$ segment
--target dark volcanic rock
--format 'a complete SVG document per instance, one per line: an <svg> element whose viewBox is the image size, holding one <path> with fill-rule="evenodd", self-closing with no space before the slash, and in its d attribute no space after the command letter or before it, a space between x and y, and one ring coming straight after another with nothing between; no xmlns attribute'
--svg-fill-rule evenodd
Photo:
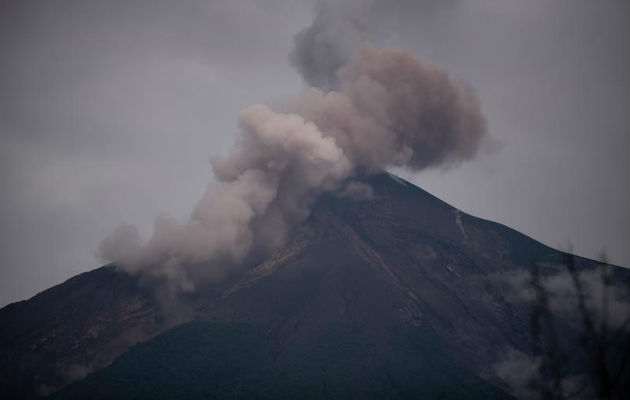
<svg viewBox="0 0 630 400"><path fill-rule="evenodd" d="M28 300L12 304L0 310L0 397L5 399L32 398L47 394L71 381L81 378L91 371L107 365L116 357L131 346L154 335L162 324L156 306L149 293L139 288L136 281L125 273L118 272L112 267L104 267L79 275Z"/></svg>
<svg viewBox="0 0 630 400"><path fill-rule="evenodd" d="M162 398L406 398L483 399L533 396L527 380L536 378L536 367L553 342L553 350L567 355L562 364L565 389L586 398L598 389L575 298L563 299L572 282L567 270L567 256L506 227L466 215L411 184L384 173L365 179L375 194L364 200L327 195L318 200L308 221L291 233L291 241L267 260L231 280L188 299L185 310L195 311L179 315L180 326L160 334L168 325L150 293L140 288L134 279L107 267L79 276L28 301L11 305L0 311L3 392L26 397L42 389L58 387L71 380L70 371L94 371L106 365L137 341L147 341L130 349L110 365L61 390L53 398L67 399ZM534 270L539 273L553 303L554 331L536 334L532 327L533 298L530 283ZM628 366L622 367L623 355L628 353L627 327L611 333L605 358L612 371L621 371L615 396L627 396ZM608 266L612 271L611 318L629 314L627 290L629 270ZM588 302L600 294L591 283L603 265L575 257Z"/></svg>

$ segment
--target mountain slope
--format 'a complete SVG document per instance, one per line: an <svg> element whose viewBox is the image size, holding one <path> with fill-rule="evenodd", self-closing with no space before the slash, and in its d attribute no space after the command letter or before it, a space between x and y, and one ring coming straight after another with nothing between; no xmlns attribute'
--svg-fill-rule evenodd
<svg viewBox="0 0 630 400"><path fill-rule="evenodd" d="M109 267L90 272L28 300L0 310L2 362L2 391L24 395L38 385L60 386L72 379L62 377L56 366L78 363L97 371L136 342L156 337L131 349L110 366L59 392L54 398L118 398L127 393L139 398L204 398L213 396L347 398L508 398L504 391L527 397L525 374L534 368L554 335L536 335L532 328L531 272L538 271L552 291L571 286L566 266L567 256L501 225L468 216L409 183L387 174L378 174L362 180L374 193L362 198L325 195L316 202L310 219L292 233L290 242L267 260L242 274L177 303L157 305L156 296L133 279ZM576 304L561 303L554 316L558 350L571 354L564 366L567 387L581 381L582 395L597 390L587 351L574 350L582 338ZM612 338L611 368L618 370L628 346L623 333ZM628 294L616 289L610 293L615 315L628 315ZM577 257L576 264L583 277L592 277L602 265ZM87 334L96 321L105 321L110 333L95 342ZM628 270L612 267L612 282L628 286ZM51 332L71 326L72 346L51 336ZM133 304L144 303L140 318L134 318ZM597 291L584 281L589 297ZM68 306L81 309L79 313L64 312ZM178 328L158 334L173 325L182 323ZM76 349L64 356L58 349ZM44 315L56 315L47 325ZM626 378L620 393L628 393ZM9 373L14 365L26 366ZM45 346L36 346L45 337Z"/></svg>
<svg viewBox="0 0 630 400"><path fill-rule="evenodd" d="M326 231L308 233L309 243L283 265L276 265L274 271L251 284L233 291L227 296L200 309L197 322L177 328L133 349L109 367L62 391L54 398L109 399L130 395L136 398L261 398L387 398L502 399L508 397L453 361L442 347L436 333L422 317L414 303L395 281L354 247L332 231L323 221L312 224Z"/></svg>
<svg viewBox="0 0 630 400"><path fill-rule="evenodd" d="M82 377L89 371L108 365L117 356L137 341L144 340L156 333L160 324L157 307L150 294L139 288L136 281L128 275L118 272L112 267L104 267L77 276L34 297L30 300L12 304L0 310L0 398L28 398L44 395L55 388Z"/></svg>

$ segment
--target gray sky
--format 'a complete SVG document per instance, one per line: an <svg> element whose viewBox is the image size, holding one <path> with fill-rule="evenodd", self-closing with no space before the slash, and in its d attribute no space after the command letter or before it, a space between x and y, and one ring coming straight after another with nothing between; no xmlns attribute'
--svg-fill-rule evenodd
<svg viewBox="0 0 630 400"><path fill-rule="evenodd" d="M148 235L155 215L165 213L180 219L187 217L213 177L207 159L231 147L239 111L253 103L278 101L299 91L304 84L287 60L295 33L312 22L314 1L124 1L60 0L56 1L0 0L0 204L0 255L0 305L23 299L99 264L93 255L101 240L121 223L135 223ZM505 224L556 248L570 241L578 254L595 258L604 245L612 263L630 266L630 58L630 2L623 0L487 0L411 2L383 2L376 11L373 39L379 45L405 46L427 61L441 64L476 88L497 145L477 159L447 171L432 171L404 176L465 212Z"/></svg>

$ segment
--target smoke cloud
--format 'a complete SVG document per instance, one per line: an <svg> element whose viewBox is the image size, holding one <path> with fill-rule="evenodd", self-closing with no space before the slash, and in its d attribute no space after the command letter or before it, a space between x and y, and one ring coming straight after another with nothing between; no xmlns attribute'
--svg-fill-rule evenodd
<svg viewBox="0 0 630 400"><path fill-rule="evenodd" d="M335 87L338 83L336 71L348 62L352 54L361 42L370 40L374 23L374 16L375 0L334 1L326 0L317 3L316 15L312 24L298 33L294 39L294 47L289 56L289 60L307 84L326 89Z"/></svg>
<svg viewBox="0 0 630 400"><path fill-rule="evenodd" d="M410 17L413 18L413 25L430 28L440 21L442 12L452 9L457 0L318 0L315 9L315 17L311 25L303 29L295 35L293 48L289 55L290 62L308 85L321 88L325 91L338 88L339 82L337 70L349 62L360 44L366 42L381 44L382 40L390 43L392 34L402 26L407 25Z"/></svg>
<svg viewBox="0 0 630 400"><path fill-rule="evenodd" d="M135 227L123 226L102 242L100 255L128 271L166 280L178 290L191 291L199 279L220 276L253 254L268 252L282 245L288 230L308 218L312 204L320 194L340 189L355 175L384 169L389 166L401 166L416 170L433 167L446 167L473 158L487 130L477 98L468 86L451 78L445 69L423 63L407 51L378 49L364 43L351 61L336 71L338 90L325 92L320 88L309 88L276 111L265 105L254 105L243 111L239 118L239 135L234 148L227 156L211 161L218 182L210 186L187 222L182 223L164 218L156 219L153 235L146 243L142 242Z"/></svg>

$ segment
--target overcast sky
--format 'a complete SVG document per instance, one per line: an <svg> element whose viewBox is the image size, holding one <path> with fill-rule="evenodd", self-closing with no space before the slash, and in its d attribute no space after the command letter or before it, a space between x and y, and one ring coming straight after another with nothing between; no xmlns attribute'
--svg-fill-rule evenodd
<svg viewBox="0 0 630 400"><path fill-rule="evenodd" d="M279 101L299 91L304 84L287 60L296 32L312 23L315 2L290 0L186 1L0 0L0 216L0 306L25 298L99 264L94 255L101 239L122 223L135 223L148 235L154 216L164 213L182 219L187 217L213 177L207 158L225 151L232 143L239 111L253 103ZM382 1L375 10L372 38L377 44L409 48L422 59L445 66L477 90L495 143L492 150L457 168L402 175L465 212L505 224L556 248L571 242L578 254L595 258L604 246L611 262L630 267L630 2L626 0L419 0Z"/></svg>

